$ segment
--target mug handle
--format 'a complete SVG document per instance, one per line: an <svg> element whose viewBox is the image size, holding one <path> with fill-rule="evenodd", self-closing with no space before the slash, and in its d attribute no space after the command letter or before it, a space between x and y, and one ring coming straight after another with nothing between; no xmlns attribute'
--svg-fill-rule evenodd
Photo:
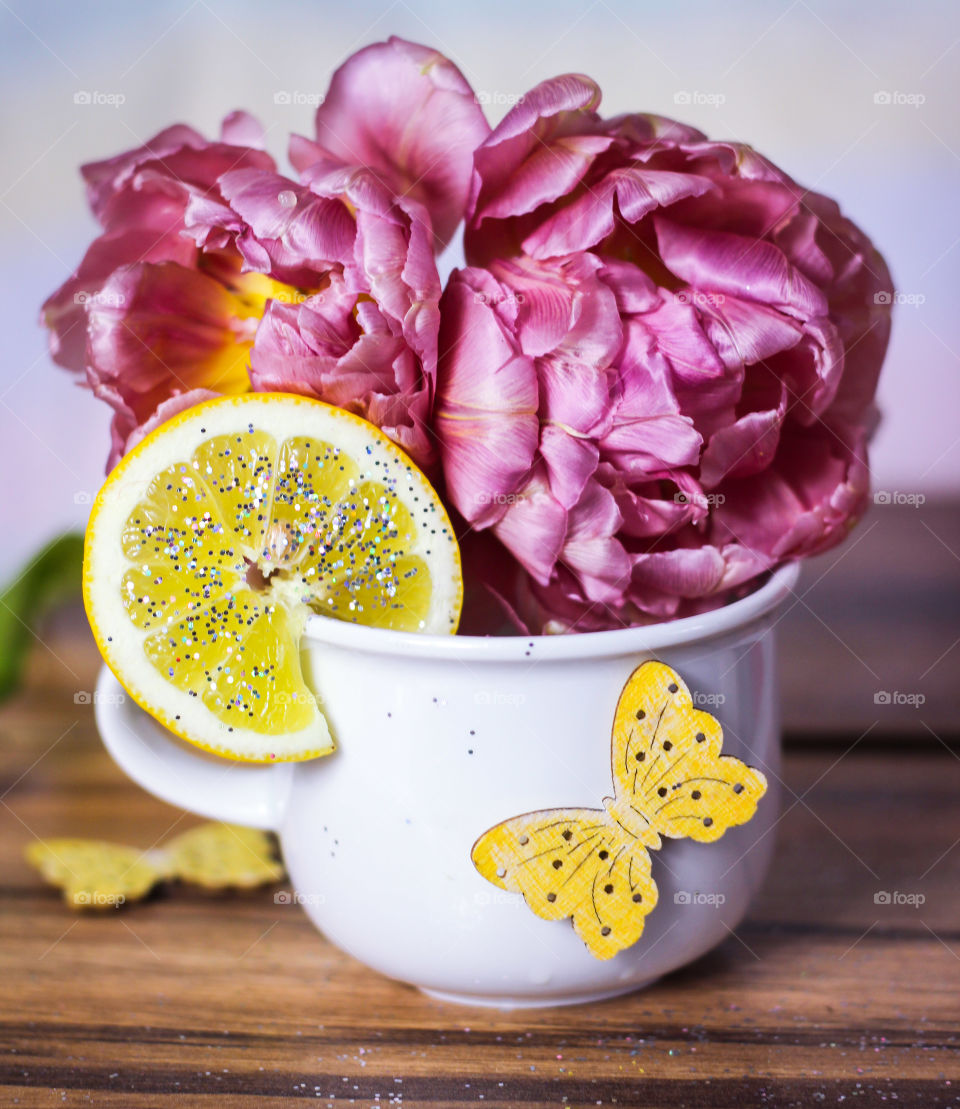
<svg viewBox="0 0 960 1109"><path fill-rule="evenodd" d="M137 784L162 800L210 819L272 831L278 831L292 784L293 764L257 765L202 755L187 744L173 737L129 697L108 667L104 666L98 679L95 701L96 722L103 742L115 762Z"/></svg>

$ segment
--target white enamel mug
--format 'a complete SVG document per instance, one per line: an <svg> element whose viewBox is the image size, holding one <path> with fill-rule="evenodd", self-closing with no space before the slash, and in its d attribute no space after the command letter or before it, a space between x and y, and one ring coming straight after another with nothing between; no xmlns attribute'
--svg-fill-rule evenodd
<svg viewBox="0 0 960 1109"><path fill-rule="evenodd" d="M631 991L699 957L725 938L741 919L769 863L779 806L779 728L774 629L778 608L796 584L798 567L789 564L751 595L713 612L655 626L555 637L436 637L377 630L317 617L310 619L303 643L304 672L331 725L338 750L315 761L261 767L209 758L173 737L132 702L105 668L96 698L98 727L110 754L132 779L159 798L207 817L276 831L295 892L280 899L300 903L329 940L372 968L448 1000L508 1007L582 1002ZM635 667L649 658L661 659L683 676L698 706L718 717L724 732L724 751L765 772L770 785L753 818L710 845L672 839L650 857L660 896L638 943L606 961L593 957L566 921L544 921L531 913L520 896L488 884L472 864L471 849L478 836L497 823L520 813L562 806L598 807L611 793L610 732L619 695Z"/></svg>

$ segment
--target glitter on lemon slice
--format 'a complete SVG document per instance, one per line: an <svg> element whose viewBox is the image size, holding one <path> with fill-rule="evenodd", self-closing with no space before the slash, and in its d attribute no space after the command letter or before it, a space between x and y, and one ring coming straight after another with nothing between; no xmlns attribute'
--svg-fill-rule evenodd
<svg viewBox="0 0 960 1109"><path fill-rule="evenodd" d="M251 394L215 400L190 409L158 428L118 464L96 498L86 533L83 598L101 654L132 697L170 730L200 747L228 757L259 762L303 759L326 753L334 747L327 724L301 670L300 638L310 614L394 630L438 634L455 633L463 595L459 554L451 523L434 490L413 463L374 426L352 414L314 400L283 394Z"/></svg>

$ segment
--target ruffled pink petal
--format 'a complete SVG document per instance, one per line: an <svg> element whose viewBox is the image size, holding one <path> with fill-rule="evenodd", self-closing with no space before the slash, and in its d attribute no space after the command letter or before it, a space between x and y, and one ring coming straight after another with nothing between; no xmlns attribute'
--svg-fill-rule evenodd
<svg viewBox="0 0 960 1109"><path fill-rule="evenodd" d="M592 255L576 254L546 264L517 259L494 264L490 269L516 298L517 327L524 353L602 371L613 362L622 342L622 330L615 294L596 276L600 264Z"/></svg>
<svg viewBox="0 0 960 1109"><path fill-rule="evenodd" d="M729 231L757 238L768 238L780 245L778 231L797 219L797 214L804 210L804 191L792 183L769 180L748 179L729 175L711 158L688 158L686 169L711 180L715 186L713 190L690 202L678 204L670 216L679 222L710 230ZM811 278L818 285L819 280Z"/></svg>
<svg viewBox="0 0 960 1109"><path fill-rule="evenodd" d="M783 381L787 390L792 417L804 424L811 424L823 414L834 401L844 375L844 347L836 328L828 319L813 319L805 324L799 342L788 351L768 360L767 364Z"/></svg>
<svg viewBox="0 0 960 1109"><path fill-rule="evenodd" d="M335 72L325 98L316 113L316 140L331 159L372 169L395 194L412 196L428 210L439 244L447 241L462 217L468 191L474 149L485 139L490 130L470 87L458 68L440 53L393 36L387 42L371 45L355 53Z"/></svg>
<svg viewBox="0 0 960 1109"><path fill-rule="evenodd" d="M637 559L629 600L649 619L673 619L713 610L749 592L746 585L771 568L774 563L770 559L757 556L736 544L721 545L682 546L669 551L644 554Z"/></svg>
<svg viewBox="0 0 960 1109"><path fill-rule="evenodd" d="M612 366L600 371L562 358L544 357L536 361L541 400L540 416L544 422L555 424L576 434L600 437L612 425L619 389L616 369Z"/></svg>
<svg viewBox="0 0 960 1109"><path fill-rule="evenodd" d="M587 482L597 470L599 459L599 448L592 442L569 434L557 425L544 425L540 438L539 451L546 466L551 492L564 508L571 509L579 502Z"/></svg>
<svg viewBox="0 0 960 1109"><path fill-rule="evenodd" d="M369 170L318 163L305 170L303 177L313 193L346 204L353 213L356 225L352 259L346 267L346 276L356 292L371 295L382 311L396 321L411 345L423 359L427 374L432 381L435 372L437 319L436 306L440 296L441 285L433 253L433 234L426 208L410 197L394 197Z"/></svg>
<svg viewBox="0 0 960 1109"><path fill-rule="evenodd" d="M787 175L751 146L733 141L713 141L700 134L699 139L682 141L679 145L692 169L699 170L704 164L716 166L723 177L753 181L769 182L794 188L799 198L803 198L803 191L796 187Z"/></svg>
<svg viewBox="0 0 960 1109"><path fill-rule="evenodd" d="M202 142L185 144L152 157L147 147L135 152L136 160L123 166L117 176L101 183L96 214L107 229L120 229L131 225L152 226L169 233L181 225L186 204L193 197L219 197L218 182L221 175L234 170L253 169L269 172L275 171L274 161L265 151L247 146Z"/></svg>
<svg viewBox="0 0 960 1109"><path fill-rule="evenodd" d="M274 272L276 276L308 282L310 271L322 273L335 264L352 262L356 230L354 219L342 201L318 196L305 187L278 174L246 169L225 173L219 181L221 191L234 215L229 229L235 234L237 247L250 269ZM196 227L203 213L195 206L191 213L191 224Z"/></svg>
<svg viewBox="0 0 960 1109"><path fill-rule="evenodd" d="M532 361L523 355L496 308L504 292L497 282L483 271L454 271L441 302L440 352L434 425L439 438L448 494L459 512L475 526L486 526L503 515L531 469L539 437L537 378Z"/></svg>
<svg viewBox="0 0 960 1109"><path fill-rule="evenodd" d="M714 513L716 535L720 541L739 544L752 554L774 560L803 557L822 552L840 541L863 511L870 486L863 432L817 425L807 429L794 425L782 431L781 443L774 465L763 474L722 484L723 501Z"/></svg>
<svg viewBox="0 0 960 1109"><path fill-rule="evenodd" d="M474 170L467 207L467 227L464 235L467 260L480 262L490 256L484 240L489 234L489 227L478 235L477 230L488 216L488 205L497 204L504 193L512 190L515 198L506 204L507 208L526 211L538 195L546 200L552 192L557 199L588 171L595 148L586 140L589 135L600 136L600 149L609 144L603 137L599 118L595 110L601 99L600 87L589 78L578 74L568 74L542 82L523 96L473 154ZM562 146L556 156L540 154L570 136L573 141ZM535 162L533 170L526 172L523 165L531 156Z"/></svg>
<svg viewBox="0 0 960 1109"><path fill-rule="evenodd" d="M308 299L299 305L275 300L269 304L258 326L251 358L251 378L258 391L267 391L274 385L279 392L284 390L284 364L293 366L296 360L319 355L334 363L354 344L359 333L351 316L355 297L350 294L337 295L342 289L342 282L340 287ZM290 388L299 374L290 372Z"/></svg>
<svg viewBox="0 0 960 1109"><path fill-rule="evenodd" d="M657 615L675 614L680 598L694 598L713 593L720 587L725 569L725 561L719 550L711 546L704 546L692 549L678 549L635 555L630 594L632 600L642 608Z"/></svg>
<svg viewBox="0 0 960 1109"><path fill-rule="evenodd" d="M150 160L161 160L185 146L201 148L207 143L200 133L187 125L177 124L162 131L140 147L101 161L88 163L80 167L80 171L87 186L88 203L95 216L101 220L107 203L130 179L142 162Z"/></svg>
<svg viewBox="0 0 960 1109"><path fill-rule="evenodd" d="M614 496L597 482L591 480L587 484L579 501L568 514L567 535L559 561L577 577L586 599L592 602L616 603L621 601L631 576L631 560L616 536L623 521Z"/></svg>
<svg viewBox="0 0 960 1109"><path fill-rule="evenodd" d="M524 353L534 357L539 357L552 351L565 340L570 330L574 316L574 299L577 294L575 288L555 269L517 260L494 263L489 269L506 288L503 295L513 300L516 307L517 331Z"/></svg>
<svg viewBox="0 0 960 1109"><path fill-rule="evenodd" d="M771 359L776 355L796 347L804 334L804 325L772 307L728 294L717 294L703 297L691 290L686 294L696 306L705 332L725 366L737 368Z"/></svg>
<svg viewBox="0 0 960 1109"><path fill-rule="evenodd" d="M654 281L641 269L632 263L613 258L603 257L603 266L598 272L598 278L614 291L618 311L623 315L649 312L659 307L662 301L660 294Z"/></svg>
<svg viewBox="0 0 960 1109"><path fill-rule="evenodd" d="M380 427L420 465L429 469L435 458L433 438L427 427L432 386L421 361L402 336L393 332L373 304L366 303L359 313L356 294L349 291L341 278L334 276L326 290L295 305L271 300L260 323L251 355L250 377L255 390L290 392L310 396L352 411Z"/></svg>
<svg viewBox="0 0 960 1109"><path fill-rule="evenodd" d="M769 370L759 367L748 378L741 403L750 408L732 423L715 431L703 452L700 469L700 479L705 490L712 490L728 477L746 477L760 472L772 464L779 442L781 429L788 405L788 390Z"/></svg>
<svg viewBox="0 0 960 1109"><path fill-rule="evenodd" d="M236 392L248 387L246 346L240 344L234 329L230 296L221 284L206 275L170 262L142 263L121 268L112 275L89 311L88 376L93 387L109 383L121 394L139 421L147 418L169 396L202 387L220 392Z"/></svg>
<svg viewBox="0 0 960 1109"><path fill-rule="evenodd" d="M522 96L480 146L485 153L478 160L478 167L496 161L490 152L516 138L523 138L526 149L533 149L535 144L530 138L530 131L546 123L548 128L544 133L575 133L579 130L587 130L590 122L600 122L595 110L600 104L602 95L599 85L586 75L573 73L550 78L538 84Z"/></svg>
<svg viewBox="0 0 960 1109"><path fill-rule="evenodd" d="M596 157L608 149L613 141L612 137L601 135L570 135L533 148L499 193L483 209L483 218L505 218L531 212L542 204L553 201L573 190L579 183L593 163ZM556 250L553 254L568 253L568 250Z"/></svg>
<svg viewBox="0 0 960 1109"><path fill-rule="evenodd" d="M655 416L618 419L613 428L601 441L604 455L614 459L620 468L637 476L643 476L668 466L693 464L698 456L701 439L688 416L661 414Z"/></svg>
<svg viewBox="0 0 960 1109"><path fill-rule="evenodd" d="M42 322L50 331L49 339L51 354L57 363L80 374L85 369L87 338L87 312L102 296L103 285L118 267L137 261L151 262L170 261L186 266L191 265L197 251L189 240L176 233L158 237L153 229L132 228L128 230L107 233L94 240L76 271L42 306Z"/></svg>
<svg viewBox="0 0 960 1109"><path fill-rule="evenodd" d="M666 266L683 281L699 290L711 290L762 302L799 318L825 315L828 302L823 293L787 261L782 252L771 243L727 232L701 230L676 223L661 216L653 216L660 253Z"/></svg>
<svg viewBox="0 0 960 1109"><path fill-rule="evenodd" d="M793 265L812 281L821 287L829 285L834 275L833 267L829 258L818 242L821 224L816 214L805 204L796 208L790 218L783 221L773 228L771 238Z"/></svg>
<svg viewBox="0 0 960 1109"><path fill-rule="evenodd" d="M410 219L402 209L372 210L357 208L357 236L354 248L354 264L363 276L362 281L385 313L402 322L413 305L428 303L436 305L440 298L441 286L432 250L428 224L421 218ZM436 330L434 326L432 345L433 349L430 372L432 378L436 359Z"/></svg>
<svg viewBox="0 0 960 1109"><path fill-rule="evenodd" d="M247 147L259 150L263 149L265 145L265 131L257 119L247 112L242 110L234 110L225 117L221 125L221 140L224 144Z"/></svg>
<svg viewBox="0 0 960 1109"><path fill-rule="evenodd" d="M618 218L629 224L636 223L655 209L668 206L686 198L700 196L714 188L710 180L695 175L635 167L623 167L610 172L600 181L588 188L570 204L558 209L525 238L522 248L534 257L545 258L594 247L613 232Z"/></svg>
<svg viewBox="0 0 960 1109"><path fill-rule="evenodd" d="M547 584L563 548L567 530L567 512L551 494L547 480L542 473L535 472L522 490L507 504L502 516L492 527L497 537L536 581L543 585Z"/></svg>
<svg viewBox="0 0 960 1109"><path fill-rule="evenodd" d="M633 112L605 120L605 128L616 134L625 143L632 157L645 162L649 161L659 153L666 151L683 151L705 140L705 135L694 127L654 113L637 113ZM689 155L683 161L689 161Z"/></svg>
<svg viewBox="0 0 960 1109"><path fill-rule="evenodd" d="M625 363L643 365L649 372L669 382L675 401L669 411L680 411L692 418L698 431L705 435L731 418L740 390L743 372L740 363L726 365L704 331L699 312L690 298L676 298L665 293L657 308L631 317L626 323Z"/></svg>
<svg viewBox="0 0 960 1109"><path fill-rule="evenodd" d="M598 467L598 478L614 495L623 521L620 530L622 536L638 539L660 537L693 523L697 523L708 515L708 502L700 483L684 469L651 473L649 482L633 480L619 471L614 464L607 462Z"/></svg>
<svg viewBox="0 0 960 1109"><path fill-rule="evenodd" d="M546 586L541 586L529 578L522 579L517 589L516 610L532 634L571 634L615 629L653 621L630 602L622 601L615 605L585 601L577 577L560 565Z"/></svg>
<svg viewBox="0 0 960 1109"><path fill-rule="evenodd" d="M629 339L620 360L620 395L609 430L603 435L600 444L605 454L616 456L621 468L652 471L697 464L702 440L690 417L682 414L671 387L669 372L662 359L648 359L644 347L630 344ZM632 467L624 456L632 456Z"/></svg>

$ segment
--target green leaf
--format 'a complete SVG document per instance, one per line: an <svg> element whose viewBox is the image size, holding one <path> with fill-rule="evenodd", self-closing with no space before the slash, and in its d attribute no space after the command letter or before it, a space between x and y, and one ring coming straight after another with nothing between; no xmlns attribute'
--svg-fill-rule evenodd
<svg viewBox="0 0 960 1109"><path fill-rule="evenodd" d="M5 699L17 688L36 629L45 615L58 605L80 595L82 579L83 534L67 533L57 538L42 550L0 595L0 700Z"/></svg>

